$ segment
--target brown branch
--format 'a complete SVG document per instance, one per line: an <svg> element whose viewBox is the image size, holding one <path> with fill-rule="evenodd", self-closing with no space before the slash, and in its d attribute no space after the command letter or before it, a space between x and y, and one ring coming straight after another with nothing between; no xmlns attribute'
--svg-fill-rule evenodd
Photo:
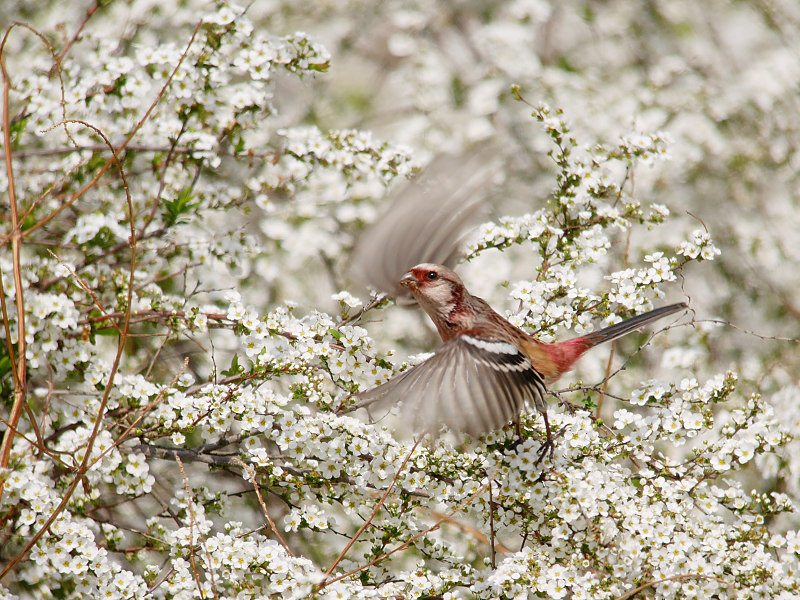
<svg viewBox="0 0 800 600"><path fill-rule="evenodd" d="M11 153L10 108L10 79L6 68L3 50L8 33L0 49L0 67L3 79L3 142L6 149L5 160L12 227L11 235L13 271L17 318L17 351L15 355L10 333L10 316L6 304L0 275L0 294L9 357L11 362L14 382L14 400L9 420L9 425L0 447L0 469L4 469L8 466L15 432L27 401L27 375L25 318L20 247L23 235L19 218ZM0 499L4 489L4 480L0 484Z"/></svg>
<svg viewBox="0 0 800 600"><path fill-rule="evenodd" d="M51 156L69 154L80 152L99 152L107 150L106 146L87 144L72 147L50 148L36 148L15 152L16 157ZM184 154L192 154L206 152L208 150L182 146L173 148L166 146L161 146L142 144L128 144L124 149L128 151L141 152ZM248 152L246 157L273 160L280 154L276 151L269 151L261 152ZM237 153L221 150L218 155L229 157L237 156Z"/></svg>
<svg viewBox="0 0 800 600"><path fill-rule="evenodd" d="M87 23L96 12L100 6L99 2L87 11L86 16L71 39L65 46L55 62L60 71L61 64L71 48L80 35Z"/></svg>
<svg viewBox="0 0 800 600"><path fill-rule="evenodd" d="M119 367L127 338L127 324L119 338L118 348L110 372L102 398L93 430L87 442L84 457L79 466L75 471L75 476L63 495L61 501L38 531L32 536L23 548L6 566L0 574L0 580L21 562L44 534L45 534L61 512L65 509L75 490L89 468L89 462L94 445L111 391L113 387L113 381Z"/></svg>
<svg viewBox="0 0 800 600"><path fill-rule="evenodd" d="M154 407L162 401L165 394L168 389L172 388L188 366L189 359L187 357L183 362L182 366L169 384L161 389L154 400L141 410L141 412L134 420L105 451L98 456L91 464L90 468L101 460L115 448L119 447L122 443L128 439L130 433L144 418Z"/></svg>
<svg viewBox="0 0 800 600"><path fill-rule="evenodd" d="M181 460L176 455L175 460L178 465L183 481L186 494L187 504L187 510L190 519L191 541L189 550L190 554L190 562L199 594L201 599L205 598L202 584L198 570L195 555L195 549L194 534L197 527L195 517L195 512L192 507L193 501L193 497L190 485ZM198 542L206 554L206 559L209 566L208 571L211 582L211 586L216 599L218 596L214 579L214 573L211 567L211 559L210 554L204 540L202 540L198 530Z"/></svg>
<svg viewBox="0 0 800 600"><path fill-rule="evenodd" d="M369 525L385 502L388 496L408 462L424 436L421 436L416 442L406 457L401 464L392 480L372 512L368 518L357 531L326 572L326 576L330 575L335 568L345 557L358 538ZM325 586L324 579L320 588Z"/></svg>
<svg viewBox="0 0 800 600"><path fill-rule="evenodd" d="M262 508L264 514L272 531L290 556L295 557L295 555L290 548L276 526L269 513L260 491L256 477L255 469L245 463L240 459L234 456L233 460L238 463L249 476L258 500Z"/></svg>
<svg viewBox="0 0 800 600"><path fill-rule="evenodd" d="M126 240L106 250L100 254L91 257L91 260L86 259L72 270L76 273L82 270L87 266L106 257L117 253L130 246L130 240ZM39 286L44 291L56 283L64 279L64 276L59 275L43 280ZM144 235L139 234L136 239L137 242L159 236L167 230L165 226ZM26 240L25 244L42 243Z"/></svg>
<svg viewBox="0 0 800 600"><path fill-rule="evenodd" d="M473 537L484 545L492 547L495 553L499 553L504 554L512 552L509 548L505 547L503 544L496 540L492 543L488 537L480 531L464 523L458 521L446 515L434 510L426 512L431 516L440 520L440 523L446 523L457 528ZM424 510L420 508L419 510Z"/></svg>
<svg viewBox="0 0 800 600"><path fill-rule="evenodd" d="M236 436L233 438L222 440L202 446L196 449L176 448L171 448L143 443L129 448L125 447L119 448L124 452L141 452L147 457L173 461L177 456L186 462L197 462L218 467L227 467L240 466L241 459L233 454L211 454L211 452L224 446L236 444L242 440L242 436ZM419 498L430 498L429 494L423 491L415 490L409 490L400 486L399 488L403 494ZM354 486L358 485L357 481L353 478L345 476L340 476L329 480L331 482ZM306 477L310 472L284 465L283 470L296 477ZM282 456L270 456L275 460L280 460ZM372 488L371 484L366 486Z"/></svg>
<svg viewBox="0 0 800 600"><path fill-rule="evenodd" d="M179 140L185 131L187 125L187 121L185 118L181 124L181 128L172 143L163 164L159 178L159 187L154 197L153 205L142 227L140 235L144 235L155 217L166 182L166 172Z"/></svg>
<svg viewBox="0 0 800 600"><path fill-rule="evenodd" d="M221 466L228 467L237 466L238 457L232 456L226 456L215 454L208 454L195 450L179 448L168 448L141 443L129 450L143 453L147 457L164 459L165 460L175 460L175 458L180 458L188 462L199 462L215 466Z"/></svg>

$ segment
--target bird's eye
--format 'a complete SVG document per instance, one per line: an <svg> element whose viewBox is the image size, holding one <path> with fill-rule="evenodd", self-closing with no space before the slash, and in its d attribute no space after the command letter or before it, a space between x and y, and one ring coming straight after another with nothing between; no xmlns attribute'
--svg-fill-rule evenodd
<svg viewBox="0 0 800 600"><path fill-rule="evenodd" d="M439 275L434 271L430 271L426 273L426 276L429 281L433 281L437 279L438 279Z"/></svg>

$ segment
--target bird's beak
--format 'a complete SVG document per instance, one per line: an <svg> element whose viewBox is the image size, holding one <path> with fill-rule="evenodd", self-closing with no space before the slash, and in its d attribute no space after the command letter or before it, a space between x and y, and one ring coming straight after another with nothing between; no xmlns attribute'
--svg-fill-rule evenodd
<svg viewBox="0 0 800 600"><path fill-rule="evenodd" d="M399 284L404 287L405 287L412 291L416 290L418 287L418 283L416 279L411 271L409 271L400 279Z"/></svg>

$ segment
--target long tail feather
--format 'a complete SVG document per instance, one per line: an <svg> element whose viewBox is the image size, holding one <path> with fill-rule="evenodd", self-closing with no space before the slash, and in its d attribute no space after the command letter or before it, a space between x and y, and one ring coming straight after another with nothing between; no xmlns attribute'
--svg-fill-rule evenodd
<svg viewBox="0 0 800 600"><path fill-rule="evenodd" d="M586 349L601 343L607 342L623 336L653 321L686 309L689 307L686 303L677 303L670 305L661 307L640 315L631 318L603 329L578 338L586 343Z"/></svg>

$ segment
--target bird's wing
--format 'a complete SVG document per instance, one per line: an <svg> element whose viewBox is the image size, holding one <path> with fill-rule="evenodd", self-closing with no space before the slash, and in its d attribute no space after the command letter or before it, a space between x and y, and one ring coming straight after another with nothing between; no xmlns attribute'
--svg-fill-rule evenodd
<svg viewBox="0 0 800 600"><path fill-rule="evenodd" d="M433 356L384 384L360 394L356 407L365 407L372 418L377 420L387 415L395 405L399 405L398 427L415 433L436 432L442 424L453 430L465 432L474 437L499 428L519 415L525 407L525 402L533 402L538 410L545 411L545 387L542 377L532 366L529 360L513 345L507 342L463 335L449 341L440 347Z"/></svg>
<svg viewBox="0 0 800 600"><path fill-rule="evenodd" d="M421 263L442 264L452 269L460 256L465 236L485 212L487 192L498 169L498 152L484 149L471 154L454 156L442 156L434 160L418 177L399 188L388 210L362 234L352 256L351 274L359 282L391 295L408 305L414 302L409 292L397 283L407 270Z"/></svg>

